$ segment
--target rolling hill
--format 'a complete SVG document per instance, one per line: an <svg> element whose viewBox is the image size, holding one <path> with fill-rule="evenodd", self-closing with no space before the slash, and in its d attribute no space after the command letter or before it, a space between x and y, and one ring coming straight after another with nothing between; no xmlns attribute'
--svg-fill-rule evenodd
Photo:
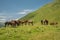
<svg viewBox="0 0 60 40"><path fill-rule="evenodd" d="M30 13L22 18L20 19L24 20L28 20L26 19L31 20L29 19L34 20L34 22L38 22L42 19L48 19L50 21L56 21L60 22L60 0L53 0L55 1L47 4L35 11Z"/></svg>

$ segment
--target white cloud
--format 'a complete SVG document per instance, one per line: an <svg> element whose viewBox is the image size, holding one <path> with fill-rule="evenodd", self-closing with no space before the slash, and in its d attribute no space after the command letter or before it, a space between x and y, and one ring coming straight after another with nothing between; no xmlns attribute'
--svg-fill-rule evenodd
<svg viewBox="0 0 60 40"><path fill-rule="evenodd" d="M5 21L7 19L0 19L0 21Z"/></svg>
<svg viewBox="0 0 60 40"><path fill-rule="evenodd" d="M2 18L6 18L6 16L0 16L0 20Z"/></svg>
<svg viewBox="0 0 60 40"><path fill-rule="evenodd" d="M17 14L26 14L26 12L20 12Z"/></svg>
<svg viewBox="0 0 60 40"><path fill-rule="evenodd" d="M25 9L27 10L24 10L20 12L16 13L19 14L26 14L31 12L35 10Z"/></svg>
<svg viewBox="0 0 60 40"><path fill-rule="evenodd" d="M13 17L11 16L0 16L0 22L4 22L11 19Z"/></svg>
<svg viewBox="0 0 60 40"><path fill-rule="evenodd" d="M5 19L0 19L0 22L5 22L7 20Z"/></svg>

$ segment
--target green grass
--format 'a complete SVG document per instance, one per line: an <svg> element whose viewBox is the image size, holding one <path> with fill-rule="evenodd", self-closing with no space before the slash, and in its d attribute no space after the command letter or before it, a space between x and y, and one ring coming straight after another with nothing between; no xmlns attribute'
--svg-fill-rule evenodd
<svg viewBox="0 0 60 40"><path fill-rule="evenodd" d="M41 25L38 23L32 26L31 24L30 26L28 25L24 26L26 25L22 26L20 26L15 28L11 27L5 27L7 28L4 27L0 28L0 40L60 40L60 27L57 25L53 26L49 25Z"/></svg>

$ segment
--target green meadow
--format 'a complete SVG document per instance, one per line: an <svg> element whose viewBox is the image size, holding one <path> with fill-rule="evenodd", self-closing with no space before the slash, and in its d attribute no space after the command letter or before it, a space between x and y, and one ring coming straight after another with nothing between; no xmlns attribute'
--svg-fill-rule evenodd
<svg viewBox="0 0 60 40"><path fill-rule="evenodd" d="M37 23L38 24L33 25L35 26L30 25L29 27L29 25L19 26L15 28L11 27L5 27L7 28L4 27L0 28L0 40L60 40L60 27L57 25L52 26L50 25L41 25Z"/></svg>
<svg viewBox="0 0 60 40"><path fill-rule="evenodd" d="M33 20L34 24L33 26L31 25L22 25L24 26L20 25L22 26L17 26L16 28L9 26L0 28L0 40L60 40L60 0L56 0L55 2L55 0L52 2L47 4L42 7L37 9L36 11L32 12L29 14L25 16L18 20ZM47 25L41 25L41 21L40 23L41 19L47 19L49 22L49 24ZM56 25L50 25L50 22L57 22L59 23Z"/></svg>

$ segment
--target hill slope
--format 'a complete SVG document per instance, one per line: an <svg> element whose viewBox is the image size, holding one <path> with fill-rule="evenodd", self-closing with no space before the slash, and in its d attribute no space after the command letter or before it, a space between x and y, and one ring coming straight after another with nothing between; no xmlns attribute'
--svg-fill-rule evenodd
<svg viewBox="0 0 60 40"><path fill-rule="evenodd" d="M60 0L55 0L57 1L53 0L55 1L52 3L47 4L35 11L31 13L30 13L22 18L20 19L27 19L25 20L29 19L34 20L36 22L38 22L42 19L48 19L50 21L56 21L60 22Z"/></svg>

